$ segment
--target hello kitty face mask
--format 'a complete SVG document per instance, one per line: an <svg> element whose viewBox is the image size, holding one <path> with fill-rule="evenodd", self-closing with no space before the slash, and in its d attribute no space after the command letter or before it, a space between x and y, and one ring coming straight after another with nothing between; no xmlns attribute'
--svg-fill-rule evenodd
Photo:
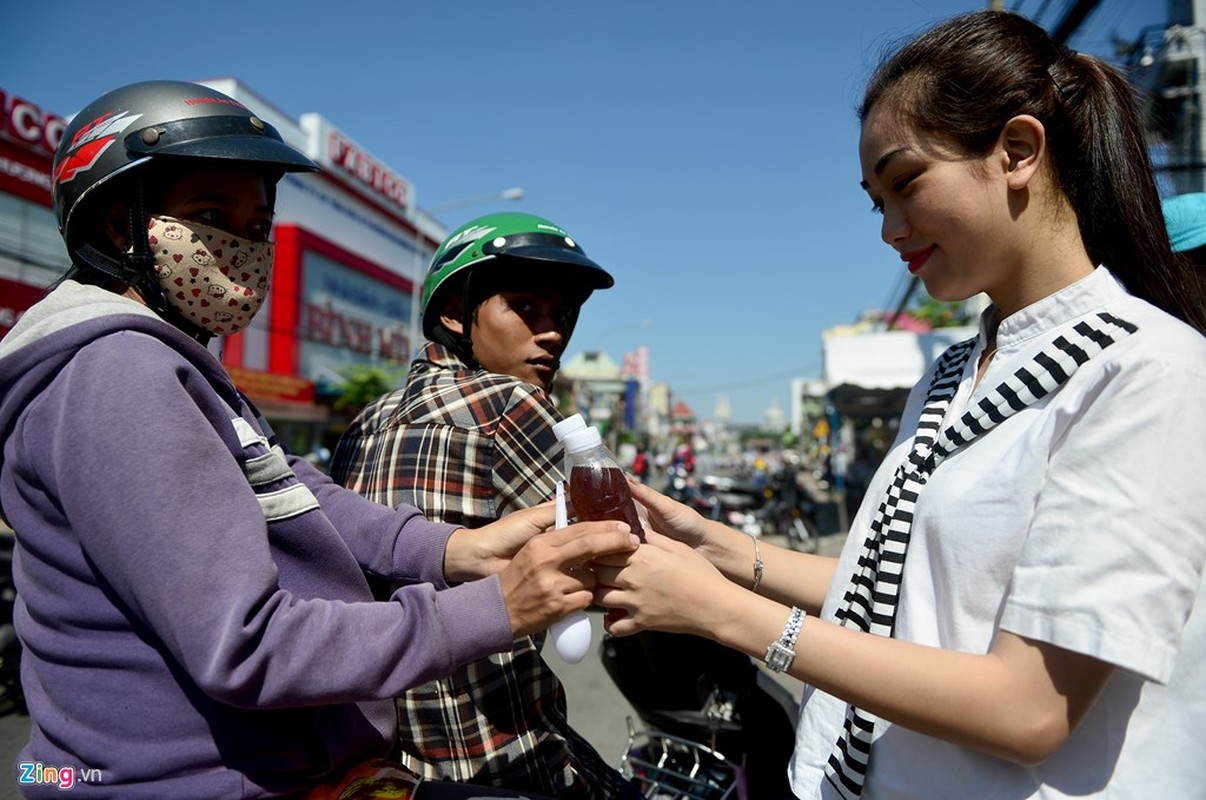
<svg viewBox="0 0 1206 800"><path fill-rule="evenodd" d="M169 305L182 316L198 327L216 335L230 335L245 328L262 306L268 290L274 250L273 243L251 241L208 226L164 216L152 216L148 223L148 240L158 282Z"/></svg>

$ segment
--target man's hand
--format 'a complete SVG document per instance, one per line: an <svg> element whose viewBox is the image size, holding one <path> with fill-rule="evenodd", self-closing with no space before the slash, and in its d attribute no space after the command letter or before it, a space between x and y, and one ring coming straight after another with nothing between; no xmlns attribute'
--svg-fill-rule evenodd
<svg viewBox="0 0 1206 800"><path fill-rule="evenodd" d="M513 634L518 637L546 630L551 624L575 610L585 609L591 604L596 580L588 562L604 555L630 553L638 548L640 540L630 532L626 524L612 521L578 523L563 529L535 535L515 555L499 576Z"/></svg>
<svg viewBox="0 0 1206 800"><path fill-rule="evenodd" d="M476 579L501 572L516 554L533 536L552 528L555 521L555 503L548 502L526 509L517 511L483 527L475 529L460 529L453 532L446 545L444 568L445 579L449 584Z"/></svg>

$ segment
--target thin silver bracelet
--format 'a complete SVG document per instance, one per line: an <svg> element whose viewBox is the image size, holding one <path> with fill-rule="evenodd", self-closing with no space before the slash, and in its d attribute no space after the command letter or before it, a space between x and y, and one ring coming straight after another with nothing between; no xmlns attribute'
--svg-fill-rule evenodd
<svg viewBox="0 0 1206 800"><path fill-rule="evenodd" d="M763 577L763 570L764 564L761 557L759 543L757 537L753 537L755 556L753 567L754 571L754 578L751 591L757 593Z"/></svg>

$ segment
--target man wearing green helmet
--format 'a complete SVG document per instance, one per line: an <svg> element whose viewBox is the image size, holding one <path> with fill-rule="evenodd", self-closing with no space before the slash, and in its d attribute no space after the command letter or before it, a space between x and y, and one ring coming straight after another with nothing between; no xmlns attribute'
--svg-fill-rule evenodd
<svg viewBox="0 0 1206 800"><path fill-rule="evenodd" d="M523 213L498 213L475 219L450 234L434 254L422 292L423 332L429 340L413 360L405 386L371 403L353 422L336 448L331 474L339 482L383 504L415 503L433 520L475 526L550 499L561 476L562 454L551 427L562 418L548 395L582 305L593 290L611 287L614 281L563 229L546 219ZM563 797L595 800L640 796L567 722L564 688L539 653L545 636L516 638L512 651L466 665L447 678L419 686L398 699L401 759L409 768L430 779L466 780Z"/></svg>

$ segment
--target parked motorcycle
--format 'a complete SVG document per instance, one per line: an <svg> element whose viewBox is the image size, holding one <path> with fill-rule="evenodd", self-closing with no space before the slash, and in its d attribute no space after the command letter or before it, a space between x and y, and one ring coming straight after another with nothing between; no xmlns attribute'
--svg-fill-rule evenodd
<svg viewBox="0 0 1206 800"><path fill-rule="evenodd" d="M764 535L763 523L756 514L765 501L761 488L735 482L730 478L711 475L698 479L672 467L668 472L668 481L664 493L668 496L693 508L707 518L719 521L753 536Z"/></svg>
<svg viewBox="0 0 1206 800"><path fill-rule="evenodd" d="M711 498L715 508L713 518L752 536L761 536L766 532L758 513L767 501L767 497L762 486L749 482L723 476L707 475L701 481L704 492Z"/></svg>
<svg viewBox="0 0 1206 800"><path fill-rule="evenodd" d="M637 713L645 729L638 731L630 719L628 741L621 769L635 780L650 800L720 800L729 798L767 800L792 797L786 776L793 745L797 703L788 689L772 679L745 654L700 637L651 630L625 637L605 637L599 649L603 663L612 680Z"/></svg>
<svg viewBox="0 0 1206 800"><path fill-rule="evenodd" d="M798 469L792 465L785 465L760 482L708 475L701 480L701 491L712 503L712 517L753 536L780 535L792 549L807 552L816 552L819 546L819 533L816 521L818 506L799 483L797 477Z"/></svg>
<svg viewBox="0 0 1206 800"><path fill-rule="evenodd" d="M769 477L767 484L767 501L758 513L765 532L777 534L786 538L789 548L814 554L819 548L819 532L816 522L818 506L798 481L797 469L793 466L784 466Z"/></svg>
<svg viewBox="0 0 1206 800"><path fill-rule="evenodd" d="M719 520L722 509L714 493L701 486L695 477L681 464L671 464L666 473L667 482L663 494L694 509L706 518Z"/></svg>

